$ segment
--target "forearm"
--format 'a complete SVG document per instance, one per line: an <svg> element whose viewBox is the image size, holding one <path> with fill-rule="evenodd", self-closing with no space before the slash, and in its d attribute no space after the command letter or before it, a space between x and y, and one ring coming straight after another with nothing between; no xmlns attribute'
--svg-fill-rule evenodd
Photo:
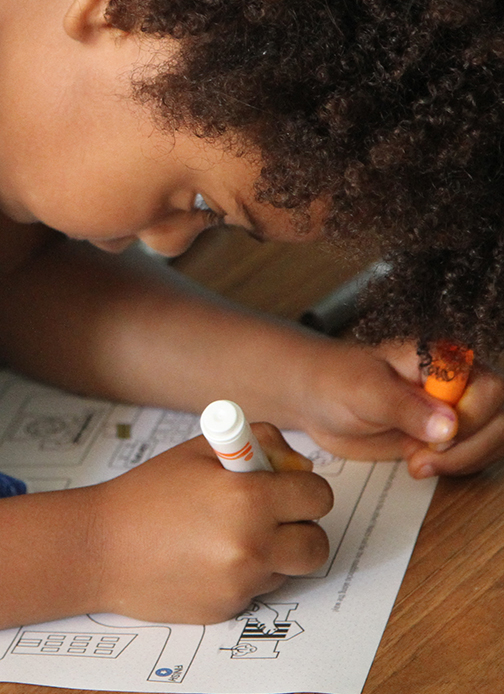
<svg viewBox="0 0 504 694"><path fill-rule="evenodd" d="M21 624L36 623L101 610L103 606L100 601L100 536L99 521L93 512L92 496L95 488L88 488L38 494L31 494L0 500L0 525L2 529L0 544L0 628L7 628Z"/></svg>
<svg viewBox="0 0 504 694"><path fill-rule="evenodd" d="M82 248L75 249L69 244L65 250L59 249L46 253L12 279L0 301L0 330L4 354L10 363L26 372L72 390L119 400L199 411L212 399L225 397L240 400L252 419L269 419L280 425L298 425L294 412L288 413L288 403L303 396L296 364L306 361L306 352L320 340L274 321L230 307L223 302L201 297L180 287L167 270L161 278L127 270L120 259Z"/></svg>

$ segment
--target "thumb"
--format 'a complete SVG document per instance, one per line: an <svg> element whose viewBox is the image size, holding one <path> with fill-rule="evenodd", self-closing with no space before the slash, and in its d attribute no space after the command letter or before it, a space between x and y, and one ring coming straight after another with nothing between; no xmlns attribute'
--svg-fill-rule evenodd
<svg viewBox="0 0 504 694"><path fill-rule="evenodd" d="M392 428L396 428L418 440L436 444L445 443L449 441L456 435L458 427L458 418L455 410L445 403L431 396L419 387L399 379L396 385L397 390L395 393L387 392L386 421L383 423Z"/></svg>
<svg viewBox="0 0 504 694"><path fill-rule="evenodd" d="M304 456L293 449L286 441L278 428L271 424L263 422L259 422L251 425L253 431L270 462L273 468L276 472L298 470L307 471L311 471L313 467L312 462Z"/></svg>

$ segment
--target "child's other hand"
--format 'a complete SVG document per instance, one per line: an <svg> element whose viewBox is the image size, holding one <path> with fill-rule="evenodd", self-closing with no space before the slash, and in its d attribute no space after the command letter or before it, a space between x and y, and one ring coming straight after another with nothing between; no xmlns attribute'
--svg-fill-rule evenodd
<svg viewBox="0 0 504 694"><path fill-rule="evenodd" d="M458 475L476 472L489 466L504 456L504 379L496 373L477 364L472 371L465 392L455 408L458 420L458 428L454 437L445 444L437 447L427 446L419 441L404 442L404 456L407 460L410 473L413 477L422 478L437 475ZM384 357L404 378L417 383L421 382L421 375L418 369L418 360L415 347L411 344L402 346L386 345L378 350Z"/></svg>
<svg viewBox="0 0 504 694"><path fill-rule="evenodd" d="M357 460L388 460L407 457L412 445L419 442L440 444L449 440L455 435L458 425L457 414L450 406L430 396L422 388L416 352L411 346L395 347L388 345L374 349L336 340L319 343L320 349L311 356L311 368L307 371L301 427L322 447L338 455Z"/></svg>
<svg viewBox="0 0 504 694"><path fill-rule="evenodd" d="M423 389L416 348L413 344L387 344L375 349L362 348L354 345L341 346L336 343L335 358L344 359L354 366L345 388L338 392L346 407L333 416L334 424L323 429L304 427L320 445L339 455L355 459L385 459L404 458L408 461L410 473L417 478L441 474L464 474L483 469L504 455L504 380L494 372L477 367L473 370L465 393L455 409L429 396ZM444 452L436 451L429 443L447 447ZM446 433L443 433L443 420L446 416ZM437 436L433 436L437 423L439 427ZM329 376L324 390L331 384ZM327 413L336 411L328 407Z"/></svg>
<svg viewBox="0 0 504 694"><path fill-rule="evenodd" d="M479 367L475 367L462 397L456 407L459 423L458 432L446 450L437 451L416 442L411 445L408 457L409 470L413 477L421 478L436 475L459 475L477 472L504 458L504 379L496 373Z"/></svg>
<svg viewBox="0 0 504 694"><path fill-rule="evenodd" d="M121 476L101 485L101 531L103 536L102 609L149 621L197 623L214 623L230 618L247 607L253 597L277 589L288 576L309 573L324 563L329 551L326 534L314 521L327 514L332 505L332 493L328 484L319 476L309 471L309 462L293 452L275 428L265 424L255 424L254 431L265 451L277 469L297 467L297 471L240 473L225 471L202 436L198 437L165 452Z"/></svg>

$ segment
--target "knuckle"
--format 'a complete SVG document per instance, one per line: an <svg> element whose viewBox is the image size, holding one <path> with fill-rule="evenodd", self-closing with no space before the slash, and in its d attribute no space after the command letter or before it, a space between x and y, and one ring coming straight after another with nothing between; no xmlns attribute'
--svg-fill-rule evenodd
<svg viewBox="0 0 504 694"><path fill-rule="evenodd" d="M394 421L394 422L402 419L404 415L410 415L412 410L419 410L426 407L426 402L421 398L407 390L401 390L394 399L391 397L387 398L387 409L390 419Z"/></svg>
<svg viewBox="0 0 504 694"><path fill-rule="evenodd" d="M237 597L243 596L240 591L244 590L248 595L253 584L264 575L269 561L270 542L263 536L253 532L248 534L234 538L218 548L216 559L220 565L220 573L223 577L224 585L230 593Z"/></svg>
<svg viewBox="0 0 504 694"><path fill-rule="evenodd" d="M388 403L387 410L388 421L387 424L393 428L397 428L412 435L424 435L423 431L426 425L426 420L430 419L433 413L432 406L429 401L429 395L423 391L417 392L406 389L402 389L395 398L390 396Z"/></svg>
<svg viewBox="0 0 504 694"><path fill-rule="evenodd" d="M210 624L215 624L223 622L233 618L245 609L250 602L250 597L236 598L230 597L230 599L226 600L226 596L219 598L218 604L214 604L206 610L202 619L197 620L197 623Z"/></svg>
<svg viewBox="0 0 504 694"><path fill-rule="evenodd" d="M259 592L258 587L263 584L266 573L266 563L264 553L252 546L238 548L228 557L222 572L223 576L220 586L220 597L224 605L235 613L247 606L251 599Z"/></svg>
<svg viewBox="0 0 504 694"><path fill-rule="evenodd" d="M238 473L226 471L225 488L225 492L222 496L222 503L226 503L230 507L235 509L234 516L248 513L250 509L260 502L264 486L264 482L260 473Z"/></svg>
<svg viewBox="0 0 504 694"><path fill-rule="evenodd" d="M303 541L303 547L299 555L300 563L300 573L309 573L319 568L326 562L329 556L330 549L328 537L323 529L318 525L314 523L310 523L305 525L305 531Z"/></svg>

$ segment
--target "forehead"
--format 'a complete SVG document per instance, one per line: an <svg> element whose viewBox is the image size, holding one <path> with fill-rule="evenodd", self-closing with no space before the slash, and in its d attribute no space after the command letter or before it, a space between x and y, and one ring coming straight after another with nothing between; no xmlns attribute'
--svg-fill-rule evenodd
<svg viewBox="0 0 504 694"><path fill-rule="evenodd" d="M197 192L209 194L209 205L215 199L217 211L238 206L244 213L248 228L259 237L298 240L302 235L290 212L257 202L254 185L261 173L262 161L257 151L246 149L246 156L237 156L238 147L223 139L205 140L184 129L175 134L159 122L155 106L147 101L140 103L132 98L132 82L152 75L158 65L169 58L173 41L127 35L118 37L117 31L99 36L95 43L83 44L68 37L61 29L61 18L55 10L62 7L62 2L54 0L47 11L31 0L27 0L13 20L7 40L0 44L0 154L3 166L0 172L0 196L17 202L43 221L42 210L57 229L81 219L81 212L70 207L74 200L98 207L103 221L117 217L117 205L133 212L142 202L146 211L163 205L190 206L190 196ZM58 227L59 209L65 205L68 214ZM25 23L21 20L27 7L34 11Z"/></svg>

